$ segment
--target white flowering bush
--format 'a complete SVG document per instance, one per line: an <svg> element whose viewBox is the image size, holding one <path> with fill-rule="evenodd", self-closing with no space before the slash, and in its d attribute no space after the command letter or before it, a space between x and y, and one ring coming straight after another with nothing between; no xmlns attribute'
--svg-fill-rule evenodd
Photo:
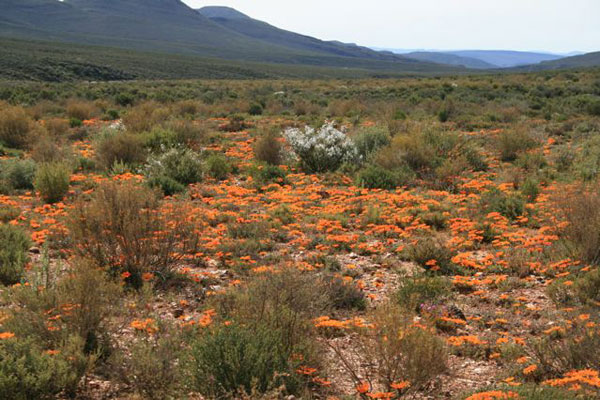
<svg viewBox="0 0 600 400"><path fill-rule="evenodd" d="M358 159L358 153L355 145L351 139L342 131L335 128L333 123L325 123L322 127L317 130L311 127L306 126L303 130L296 128L288 128L284 133L285 138L301 161L303 168L309 172L322 172L336 170L345 162L351 162Z"/></svg>

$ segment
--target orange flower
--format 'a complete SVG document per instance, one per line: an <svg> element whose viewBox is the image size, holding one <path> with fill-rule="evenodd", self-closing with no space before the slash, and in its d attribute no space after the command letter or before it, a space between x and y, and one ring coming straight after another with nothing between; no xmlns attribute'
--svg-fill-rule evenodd
<svg viewBox="0 0 600 400"><path fill-rule="evenodd" d="M154 279L154 274L150 273L145 273L142 275L142 279L145 281L152 281L150 280Z"/></svg>
<svg viewBox="0 0 600 400"><path fill-rule="evenodd" d="M364 381L362 382L356 386L356 391L361 394L363 394L367 393L370 389L370 385L368 382Z"/></svg>
<svg viewBox="0 0 600 400"><path fill-rule="evenodd" d="M399 382L393 383L390 385L393 389L399 390L402 390L407 388L411 386L411 383L408 381L403 381Z"/></svg>
<svg viewBox="0 0 600 400"><path fill-rule="evenodd" d="M11 332L2 332L4 333L0 333L0 340L10 339L11 338L15 337L15 334Z"/></svg>
<svg viewBox="0 0 600 400"><path fill-rule="evenodd" d="M523 373L526 375L529 375L536 371L538 369L537 365L533 364L523 369Z"/></svg>

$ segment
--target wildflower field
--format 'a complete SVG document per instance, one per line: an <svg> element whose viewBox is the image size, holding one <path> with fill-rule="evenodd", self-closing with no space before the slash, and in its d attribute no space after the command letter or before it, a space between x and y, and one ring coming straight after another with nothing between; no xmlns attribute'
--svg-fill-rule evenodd
<svg viewBox="0 0 600 400"><path fill-rule="evenodd" d="M0 398L5 399L462 399L595 399L600 395L600 70L384 80L272 81L155 81L88 83L0 83Z"/></svg>

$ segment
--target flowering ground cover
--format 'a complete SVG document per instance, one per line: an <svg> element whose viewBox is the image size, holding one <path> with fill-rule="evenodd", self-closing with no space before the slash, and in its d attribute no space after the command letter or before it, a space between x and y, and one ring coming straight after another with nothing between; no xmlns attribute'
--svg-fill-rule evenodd
<svg viewBox="0 0 600 400"><path fill-rule="evenodd" d="M0 110L0 275L2 303L0 322L0 398L177 398L546 399L597 398L600 393L600 250L600 196L597 183L600 163L600 74L596 71L391 81L153 82L59 85L10 84L2 87Z"/></svg>

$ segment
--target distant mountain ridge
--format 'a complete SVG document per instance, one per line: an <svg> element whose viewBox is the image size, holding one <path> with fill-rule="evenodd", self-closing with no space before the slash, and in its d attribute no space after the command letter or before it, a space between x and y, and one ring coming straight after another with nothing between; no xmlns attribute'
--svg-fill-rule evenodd
<svg viewBox="0 0 600 400"><path fill-rule="evenodd" d="M524 65L537 64L541 62L557 60L568 56L549 53L505 50L463 50L441 51L419 50L421 51L410 51L402 49L388 49L396 54L424 61L439 62L451 65L461 65L469 68L484 69L509 68Z"/></svg>

